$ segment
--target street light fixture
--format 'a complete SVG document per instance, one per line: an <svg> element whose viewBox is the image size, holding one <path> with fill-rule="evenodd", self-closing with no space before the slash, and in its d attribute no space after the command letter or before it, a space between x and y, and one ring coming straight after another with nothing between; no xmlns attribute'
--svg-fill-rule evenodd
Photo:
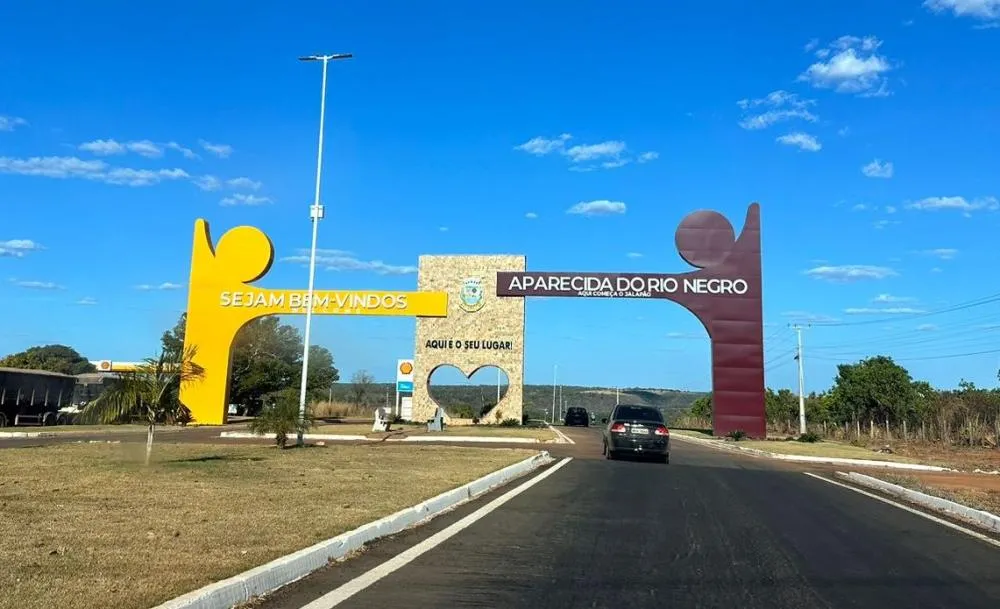
<svg viewBox="0 0 1000 609"><path fill-rule="evenodd" d="M347 53L326 55L315 55L299 57L299 61L323 61L318 149L314 201L310 208L310 217L312 224L312 236L310 252L309 272L302 366L299 402L299 416L300 424L297 434L297 445L301 447L304 443L302 424L305 418L312 314L314 291L315 267L319 221L326 215L320 199L323 153L327 74L328 63L333 60L350 59L354 55Z"/></svg>

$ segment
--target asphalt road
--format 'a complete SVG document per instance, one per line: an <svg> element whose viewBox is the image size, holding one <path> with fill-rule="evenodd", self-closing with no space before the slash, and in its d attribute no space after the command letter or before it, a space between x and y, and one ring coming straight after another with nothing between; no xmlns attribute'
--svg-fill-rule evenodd
<svg viewBox="0 0 1000 609"><path fill-rule="evenodd" d="M671 464L602 460L597 429L571 431L578 444L558 447L578 456L534 486L415 559L336 605L345 609L473 607L498 608L769 608L1000 608L1000 549L879 501L804 475L801 471L761 459L752 459L673 440ZM255 604L261 609L300 609L455 523L501 494L497 492L420 527L376 544L349 561L328 567ZM309 609L332 606L315 603Z"/></svg>

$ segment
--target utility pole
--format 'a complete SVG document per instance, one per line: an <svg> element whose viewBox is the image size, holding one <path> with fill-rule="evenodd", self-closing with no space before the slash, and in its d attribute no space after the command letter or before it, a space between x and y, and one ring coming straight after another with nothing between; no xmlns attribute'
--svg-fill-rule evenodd
<svg viewBox="0 0 1000 609"><path fill-rule="evenodd" d="M555 422L555 417L557 390L556 386L557 382L557 372L558 368L557 364L554 365L553 380L553 384L552 386L553 390L552 403L551 418L551 422L554 426Z"/></svg>
<svg viewBox="0 0 1000 609"><path fill-rule="evenodd" d="M301 423L305 420L312 317L314 294L316 258L319 221L325 217L325 211L321 201L321 178L323 163L323 155L328 63L332 60L351 59L352 53L300 57L299 60L309 62L322 61L322 76L318 147L316 168L314 202L310 207L310 217L312 224L312 233L309 266L309 273L303 347L303 352L299 404L299 418L300 424L296 444L301 447L304 443L302 427Z"/></svg>
<svg viewBox="0 0 1000 609"><path fill-rule="evenodd" d="M619 405L619 389L620 388L616 387L616 406Z"/></svg>
<svg viewBox="0 0 1000 609"><path fill-rule="evenodd" d="M807 430L806 427L806 419L804 399L804 370L802 340L802 326L798 325L793 326L797 334L797 352L795 358L798 363L799 402L800 434L805 434Z"/></svg>
<svg viewBox="0 0 1000 609"><path fill-rule="evenodd" d="M562 385L560 383L559 388L559 418L562 419L565 407L565 403L563 397Z"/></svg>

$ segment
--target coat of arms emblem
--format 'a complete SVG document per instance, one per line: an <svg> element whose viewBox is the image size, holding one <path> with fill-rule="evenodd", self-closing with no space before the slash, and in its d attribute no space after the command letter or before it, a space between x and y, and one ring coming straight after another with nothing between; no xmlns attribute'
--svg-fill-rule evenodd
<svg viewBox="0 0 1000 609"><path fill-rule="evenodd" d="M475 312L481 309L485 303L485 295L483 289L482 280L479 278L471 277L463 280L459 295L459 302L462 309L468 312Z"/></svg>

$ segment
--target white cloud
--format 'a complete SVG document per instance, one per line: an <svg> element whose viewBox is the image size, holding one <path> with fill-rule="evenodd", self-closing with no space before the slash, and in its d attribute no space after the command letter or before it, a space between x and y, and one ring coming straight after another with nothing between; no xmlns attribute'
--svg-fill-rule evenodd
<svg viewBox="0 0 1000 609"><path fill-rule="evenodd" d="M885 208L885 212L889 214L893 214L896 213L897 209L895 206L886 206Z"/></svg>
<svg viewBox="0 0 1000 609"><path fill-rule="evenodd" d="M224 144L214 144L203 140L199 140L199 144L203 149L220 158L227 158L232 155L233 150L232 146Z"/></svg>
<svg viewBox="0 0 1000 609"><path fill-rule="evenodd" d="M863 211L868 209L868 206L862 203L857 203L859 204L855 204L852 208L853 211Z"/></svg>
<svg viewBox="0 0 1000 609"><path fill-rule="evenodd" d="M64 287L53 282L41 281L11 280L14 285L27 289L44 290L62 290Z"/></svg>
<svg viewBox="0 0 1000 609"><path fill-rule="evenodd" d="M440 226L439 229L440 232L448 232L449 228L450 227L444 226Z"/></svg>
<svg viewBox="0 0 1000 609"><path fill-rule="evenodd" d="M879 229L883 229L891 225L897 225L901 223L900 221L896 220L881 219L877 220L873 223L874 228Z"/></svg>
<svg viewBox="0 0 1000 609"><path fill-rule="evenodd" d="M256 181L246 177L240 177L227 180L227 185L235 189L247 189L256 191L260 189L262 185L261 181Z"/></svg>
<svg viewBox="0 0 1000 609"><path fill-rule="evenodd" d="M957 249L951 248L937 248L923 251L923 254L936 257L942 260L951 260L955 258L959 252Z"/></svg>
<svg viewBox="0 0 1000 609"><path fill-rule="evenodd" d="M837 134L842 137L845 137L850 134L850 128L846 126L838 130Z"/></svg>
<svg viewBox="0 0 1000 609"><path fill-rule="evenodd" d="M777 137L776 140L777 142L785 145L796 146L805 151L816 152L821 150L822 146L816 137L802 132L795 132Z"/></svg>
<svg viewBox="0 0 1000 609"><path fill-rule="evenodd" d="M644 257L642 253L634 252L629 252L625 255L629 258L634 258L632 259Z"/></svg>
<svg viewBox="0 0 1000 609"><path fill-rule="evenodd" d="M911 297L902 297L883 293L876 296L871 302L883 304L915 302L915 299Z"/></svg>
<svg viewBox="0 0 1000 609"><path fill-rule="evenodd" d="M102 182L115 185L144 186L155 184L165 181L191 178L188 173L180 169L162 169L156 170L113 167L101 160L83 160L76 157L40 157L22 158L0 157L0 174L13 174L64 179L76 178Z"/></svg>
<svg viewBox="0 0 1000 609"><path fill-rule="evenodd" d="M204 175L193 179L194 184L199 188L206 191L214 191L220 189L223 185L222 180L215 176L211 175Z"/></svg>
<svg viewBox="0 0 1000 609"><path fill-rule="evenodd" d="M896 271L887 267L871 265L842 265L838 266L827 265L815 267L804 272L805 274L815 278L835 282L851 282L861 280L878 280L899 275Z"/></svg>
<svg viewBox="0 0 1000 609"><path fill-rule="evenodd" d="M563 150L566 142L572 138L571 134L564 133L554 138L548 138L541 136L535 137L522 144L515 147L516 150L520 150L538 156L542 156L557 151Z"/></svg>
<svg viewBox="0 0 1000 609"><path fill-rule="evenodd" d="M624 214L627 208L625 202L604 200L596 200L587 202L580 202L568 209L566 213L576 215L585 215L589 216L600 215Z"/></svg>
<svg viewBox="0 0 1000 609"><path fill-rule="evenodd" d="M905 205L910 209L929 211L940 210L957 210L963 212L967 215L972 211L983 210L988 210L992 211L1000 209L1000 201L995 197L991 196L974 199L970 201L963 197L959 196L948 196L944 197L930 197Z"/></svg>
<svg viewBox="0 0 1000 609"><path fill-rule="evenodd" d="M606 158L617 158L626 150L626 142L611 140L595 144L577 145L571 147L565 151L565 155L573 162L580 162Z"/></svg>
<svg viewBox="0 0 1000 609"><path fill-rule="evenodd" d="M97 304L97 300L91 297L83 297L75 304L88 306Z"/></svg>
<svg viewBox="0 0 1000 609"><path fill-rule="evenodd" d="M183 146L176 142L171 141L165 144L166 148L174 150L181 153L185 158L192 159L196 159L201 158L191 149Z"/></svg>
<svg viewBox="0 0 1000 609"><path fill-rule="evenodd" d="M781 90L776 90L763 98L753 99L744 99L737 102L738 106L745 111L753 110L757 112L744 117L738 124L741 127L748 130L757 130L766 128L779 122L795 119L800 119L810 122L818 121L818 117L807 108L815 104L815 100L804 100L797 95ZM762 112L758 111L761 107L769 108Z"/></svg>
<svg viewBox="0 0 1000 609"><path fill-rule="evenodd" d="M240 205L249 206L263 205L273 202L269 197L248 194L236 193L232 195L224 198L220 202L221 205L226 206L236 206Z"/></svg>
<svg viewBox="0 0 1000 609"><path fill-rule="evenodd" d="M513 148L537 156L544 156L555 153L567 158L570 162L570 171L589 172L600 168L611 169L622 167L633 162L644 163L657 159L660 153L654 151L646 151L634 158L629 153L626 143L618 140L610 140L593 144L580 144L568 147L568 143L572 138L572 134L564 133L554 138L537 136Z"/></svg>
<svg viewBox="0 0 1000 609"><path fill-rule="evenodd" d="M930 270L931 273L941 273L944 271L939 267L932 267Z"/></svg>
<svg viewBox="0 0 1000 609"><path fill-rule="evenodd" d="M782 316L788 318L793 322L806 323L830 323L840 321L836 318L822 314L818 314L802 311L788 311L780 313Z"/></svg>
<svg viewBox="0 0 1000 609"><path fill-rule="evenodd" d="M28 123L25 119L18 117L4 115L0 115L0 131L4 131L9 132L14 130L19 127L28 125Z"/></svg>
<svg viewBox="0 0 1000 609"><path fill-rule="evenodd" d="M839 93L852 93L868 97L889 95L886 75L892 68L891 62L877 51L883 43L873 35L862 38L851 36L841 36L828 46L815 51L817 58L821 60L812 64L797 79L807 82L817 88L832 89Z"/></svg>
<svg viewBox="0 0 1000 609"><path fill-rule="evenodd" d="M340 250L317 250L316 264L325 268L330 271L367 271L382 275L397 275L412 274L417 272L417 267L408 265L391 265L379 260L366 261L358 258L351 252ZM309 264L309 250L301 249L299 255L282 258L282 262Z"/></svg>
<svg viewBox="0 0 1000 609"><path fill-rule="evenodd" d="M79 149L100 156L122 155L128 152L132 152L148 158L160 158L163 154L163 150L160 146L149 140L132 141L121 143L112 139L98 139L79 145Z"/></svg>
<svg viewBox="0 0 1000 609"><path fill-rule="evenodd" d="M866 315L871 314L880 315L897 315L918 314L925 313L926 311L910 307L888 307L884 308L846 308L843 313L850 315Z"/></svg>
<svg viewBox="0 0 1000 609"><path fill-rule="evenodd" d="M875 159L862 167L861 170L864 175L871 178L892 178L894 174L894 167L892 162L884 162L879 159Z"/></svg>
<svg viewBox="0 0 1000 609"><path fill-rule="evenodd" d="M23 239L13 239L15 240L0 241L0 257L12 257L21 258L32 252L44 249L40 244L31 240Z"/></svg>
<svg viewBox="0 0 1000 609"><path fill-rule="evenodd" d="M528 212L525 214L525 218L530 219L536 219L538 218L538 214L534 212Z"/></svg>
<svg viewBox="0 0 1000 609"><path fill-rule="evenodd" d="M142 291L148 291L161 290L165 291L182 289L180 288L184 287L179 284L169 282L165 282L157 285L149 284L141 284L136 286L136 289Z"/></svg>
<svg viewBox="0 0 1000 609"><path fill-rule="evenodd" d="M935 331L939 328L933 324L922 324L915 327L919 331Z"/></svg>
<svg viewBox="0 0 1000 609"><path fill-rule="evenodd" d="M932 12L939 13L949 11L956 17L967 17L983 21L992 21L1000 19L1000 0L924 0L923 6Z"/></svg>

